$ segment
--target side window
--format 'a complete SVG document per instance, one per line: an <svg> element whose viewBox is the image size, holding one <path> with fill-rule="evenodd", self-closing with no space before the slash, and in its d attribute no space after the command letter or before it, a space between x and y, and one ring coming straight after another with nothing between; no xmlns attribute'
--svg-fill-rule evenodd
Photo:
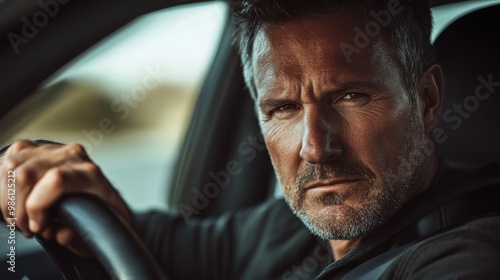
<svg viewBox="0 0 500 280"><path fill-rule="evenodd" d="M164 208L167 194L167 187L179 147L190 120L195 101L218 46L220 36L227 19L228 8L221 1L166 9L140 17L107 38L77 58L47 81L42 88L38 98L44 101L36 107L37 113L27 124L23 124L4 144L19 139L46 139L64 143L80 142L133 209L157 207Z"/></svg>

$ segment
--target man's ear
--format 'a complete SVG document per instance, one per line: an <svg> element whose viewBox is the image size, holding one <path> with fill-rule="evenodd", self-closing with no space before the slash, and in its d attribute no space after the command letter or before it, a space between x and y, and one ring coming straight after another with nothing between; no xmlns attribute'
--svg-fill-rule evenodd
<svg viewBox="0 0 500 280"><path fill-rule="evenodd" d="M437 124L439 117L440 108L445 84L442 68L438 65L434 64L423 73L418 85L417 86L419 103L426 136L430 134Z"/></svg>

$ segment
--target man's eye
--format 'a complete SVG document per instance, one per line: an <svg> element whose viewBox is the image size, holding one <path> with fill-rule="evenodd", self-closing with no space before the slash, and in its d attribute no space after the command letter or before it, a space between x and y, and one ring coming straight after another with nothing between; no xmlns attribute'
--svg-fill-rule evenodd
<svg viewBox="0 0 500 280"><path fill-rule="evenodd" d="M363 94L355 93L348 93L350 94L346 94L342 99L343 100L352 100L363 97L364 96Z"/></svg>
<svg viewBox="0 0 500 280"><path fill-rule="evenodd" d="M293 116L299 108L299 106L294 104L284 104L286 105L281 105L273 109L267 114L269 118L273 117L279 119L287 119Z"/></svg>
<svg viewBox="0 0 500 280"><path fill-rule="evenodd" d="M298 107L297 105L291 104L287 104L282 106L281 106L275 109L275 111L280 112L282 112L290 110L297 109Z"/></svg>
<svg viewBox="0 0 500 280"><path fill-rule="evenodd" d="M367 104L370 100L370 99L369 95L361 93L347 93L337 99L336 99L334 103L339 105L339 106L343 105L348 106L363 106Z"/></svg>

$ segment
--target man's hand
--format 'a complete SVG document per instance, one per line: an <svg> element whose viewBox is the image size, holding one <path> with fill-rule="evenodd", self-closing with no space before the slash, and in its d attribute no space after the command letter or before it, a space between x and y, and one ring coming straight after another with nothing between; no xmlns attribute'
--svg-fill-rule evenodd
<svg viewBox="0 0 500 280"><path fill-rule="evenodd" d="M76 237L73 231L61 224L50 220L49 210L63 195L71 193L86 193L95 195L116 209L127 221L131 223L131 214L126 204L104 176L97 165L91 161L82 146L76 144L66 145L45 144L39 145L29 141L18 141L12 145L0 159L0 211L4 218L14 218L9 214L8 179L9 174L15 173L15 212L16 224L25 236L30 237L37 233L50 240L55 240L60 244L69 248L74 252L82 256L89 255L87 250Z"/></svg>

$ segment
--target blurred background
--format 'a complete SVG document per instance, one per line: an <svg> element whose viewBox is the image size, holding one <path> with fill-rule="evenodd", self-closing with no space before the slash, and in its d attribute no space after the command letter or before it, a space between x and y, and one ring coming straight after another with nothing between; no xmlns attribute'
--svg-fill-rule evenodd
<svg viewBox="0 0 500 280"><path fill-rule="evenodd" d="M45 82L35 100L27 100L25 108L37 106L29 121L20 129L3 141L2 146L18 139L44 139L65 143L77 142L83 144L93 159L134 209L166 208L166 188L178 149L188 124L200 88L214 56L224 24L227 19L228 8L222 3L217 1L168 9L148 14L135 20L74 60ZM41 101L36 99L45 96Z"/></svg>

